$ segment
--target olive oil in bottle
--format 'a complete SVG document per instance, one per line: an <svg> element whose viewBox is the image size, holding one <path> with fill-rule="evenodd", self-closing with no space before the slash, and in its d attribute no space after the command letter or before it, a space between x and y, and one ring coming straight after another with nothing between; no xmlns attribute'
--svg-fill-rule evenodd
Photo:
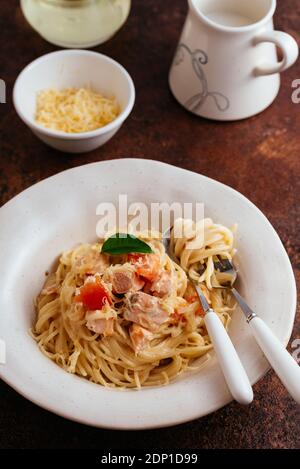
<svg viewBox="0 0 300 469"><path fill-rule="evenodd" d="M125 22L128 16L131 5L131 0L21 0L21 7L25 17L30 24L43 38L52 43L63 47L76 48L84 48L91 47L104 42L114 35L117 31Z"/></svg>

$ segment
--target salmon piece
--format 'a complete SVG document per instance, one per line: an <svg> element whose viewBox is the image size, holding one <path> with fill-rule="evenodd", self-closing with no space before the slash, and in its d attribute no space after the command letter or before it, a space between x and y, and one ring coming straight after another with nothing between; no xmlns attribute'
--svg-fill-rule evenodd
<svg viewBox="0 0 300 469"><path fill-rule="evenodd" d="M133 272L129 270L127 271L123 269L118 269L120 270L115 270L111 276L111 280L113 287L113 292L119 294L123 294L131 291L134 292L141 290L145 286L145 282L141 279Z"/></svg>
<svg viewBox="0 0 300 469"><path fill-rule="evenodd" d="M128 257L130 261L134 265L136 269L136 273L140 276L152 282L159 276L161 270L160 265L160 257L156 254L130 254Z"/></svg>
<svg viewBox="0 0 300 469"><path fill-rule="evenodd" d="M98 334L102 334L105 336L109 336L113 335L114 318L110 318L108 319L102 319L88 320L86 324L86 326L89 330Z"/></svg>
<svg viewBox="0 0 300 469"><path fill-rule="evenodd" d="M130 336L135 352L138 353L145 348L154 337L153 333L146 329L134 323L130 328L129 331Z"/></svg>
<svg viewBox="0 0 300 469"><path fill-rule="evenodd" d="M168 294L171 290L172 286L171 275L169 272L163 271L162 272L156 280L149 285L147 287L147 291L151 292L154 295L158 297L162 298Z"/></svg>
<svg viewBox="0 0 300 469"><path fill-rule="evenodd" d="M147 294L143 292L139 292L137 293L131 293L127 295L126 301L127 305L127 309L124 314L126 319L140 325L145 328L151 331L157 331L161 325L169 320L169 314L161 305L158 298Z"/></svg>

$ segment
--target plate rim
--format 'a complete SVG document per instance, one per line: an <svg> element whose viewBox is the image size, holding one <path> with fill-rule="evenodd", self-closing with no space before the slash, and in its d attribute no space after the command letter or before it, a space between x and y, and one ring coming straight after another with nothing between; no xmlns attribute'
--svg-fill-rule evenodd
<svg viewBox="0 0 300 469"><path fill-rule="evenodd" d="M84 164L63 170L37 182L20 192L0 207L0 214L3 209L6 209L26 193L28 193L52 179L67 173L76 172L82 168L105 165L114 162L142 162L174 168L184 172L199 176L204 179L228 190L244 201L254 209L259 216L262 217L272 231L281 247L281 253L285 259L286 267L289 271L289 281L292 294L288 328L283 342L286 347L292 334L296 314L297 302L297 289L295 277L292 265L288 255L280 238L274 227L263 212L249 199L239 191L219 181L197 172L157 160L148 158L116 158ZM13 380L6 376L5 372L5 368L0 365L0 378L8 385L21 395L39 407L69 420L97 428L116 430L129 430L129 431L161 428L165 428L189 422L201 418L214 412L222 408L234 400L233 398L224 399L223 405L215 404L212 409L196 415L193 418L187 417L166 418L166 423L143 423L131 425L118 424L104 424L100 422L94 423L83 417L77 417L56 407L55 404L49 403L49 399L44 402L30 396L30 392L26 390L24 391L19 384L15 384ZM256 377L250 381L252 386L262 379L271 368L265 358L265 368L263 372L258 372Z"/></svg>

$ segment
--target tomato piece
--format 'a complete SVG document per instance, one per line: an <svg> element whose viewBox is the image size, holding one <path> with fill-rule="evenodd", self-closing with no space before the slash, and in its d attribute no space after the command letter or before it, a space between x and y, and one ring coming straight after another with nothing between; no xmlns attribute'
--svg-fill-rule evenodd
<svg viewBox="0 0 300 469"><path fill-rule="evenodd" d="M87 283L82 287L80 289L80 293L75 298L75 302L82 302L85 308L89 310L101 310L106 303L112 304L112 302L108 292L102 284L99 278L95 280L97 281Z"/></svg>
<svg viewBox="0 0 300 469"><path fill-rule="evenodd" d="M196 311L195 314L197 316L204 316L204 311L201 305L199 303L199 306Z"/></svg>
<svg viewBox="0 0 300 469"><path fill-rule="evenodd" d="M192 303L193 303L198 300L200 299L198 298L197 294L193 294L195 295L185 295L185 298L187 302L191 304Z"/></svg>

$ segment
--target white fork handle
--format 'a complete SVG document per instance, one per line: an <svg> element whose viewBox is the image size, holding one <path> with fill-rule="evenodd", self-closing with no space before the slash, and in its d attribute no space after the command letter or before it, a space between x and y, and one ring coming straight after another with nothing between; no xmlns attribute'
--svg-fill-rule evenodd
<svg viewBox="0 0 300 469"><path fill-rule="evenodd" d="M256 316L250 320L249 324L258 343L268 360L270 364L286 388L297 403L300 404L300 368L296 362L262 319Z"/></svg>
<svg viewBox="0 0 300 469"><path fill-rule="evenodd" d="M232 343L221 321L217 315L212 309L205 314L205 324L213 345L221 368L230 391L235 400L240 403L246 405L251 403L253 399L253 391L247 375Z"/></svg>

